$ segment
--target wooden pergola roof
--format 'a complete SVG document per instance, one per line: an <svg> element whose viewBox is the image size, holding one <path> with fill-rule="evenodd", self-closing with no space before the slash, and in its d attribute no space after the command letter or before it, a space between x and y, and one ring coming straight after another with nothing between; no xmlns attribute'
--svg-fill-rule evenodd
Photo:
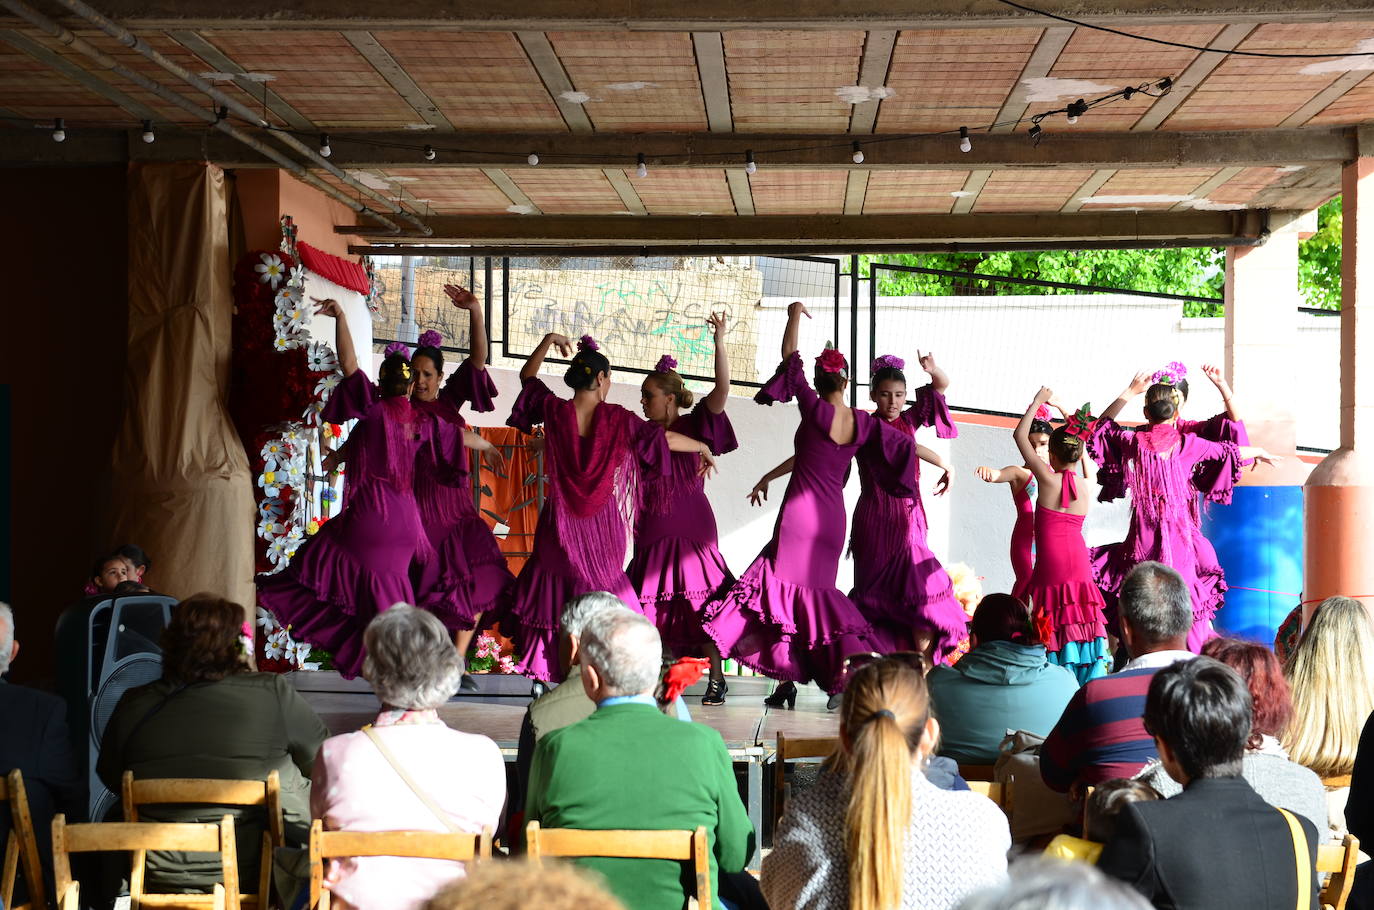
<svg viewBox="0 0 1374 910"><path fill-rule="evenodd" d="M1223 50L1336 55L1309 59L1246 58L1153 44L1019 11L996 1L780 0L681 3L584 0L338 2L289 11L266 1L103 0L99 10L193 74L214 73L215 84L313 147L328 132L334 165L413 212L441 239L481 244L725 245L932 244L988 241L1205 241L1261 235L1267 210L1310 210L1339 192L1340 165L1372 145L1366 123L1374 119L1374 56L1351 56L1374 50L1374 3L1259 0L1182 3L1041 1L1043 10L1157 39ZM0 20L0 113L7 125L3 164L204 158L235 168L271 165L268 159L17 17ZM71 13L50 4L40 11L123 64L209 110L217 105L205 95ZM1061 114L1044 119L1044 141L1030 142L1027 117L1168 75L1174 88L1097 107L1070 126ZM39 126L64 117L71 139L59 145ZM301 155L289 156L350 194L355 190ZM141 120L155 121L157 143L139 142ZM958 150L960 126L969 127L973 151ZM635 177L636 155L644 154L649 176ZM863 164L850 160L855 140L864 152Z"/></svg>

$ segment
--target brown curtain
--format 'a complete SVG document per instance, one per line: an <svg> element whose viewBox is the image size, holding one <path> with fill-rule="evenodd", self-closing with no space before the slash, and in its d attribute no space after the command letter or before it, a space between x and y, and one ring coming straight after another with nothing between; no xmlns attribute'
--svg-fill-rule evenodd
<svg viewBox="0 0 1374 910"><path fill-rule="evenodd" d="M131 165L128 184L129 268L128 359L124 378L126 410L111 462L114 539L141 545L154 561L147 581L157 590L180 598L203 590L233 599L251 610L254 603L253 574L254 505L252 480L245 452L225 409L231 342L231 268L225 176L220 168L200 163Z"/></svg>

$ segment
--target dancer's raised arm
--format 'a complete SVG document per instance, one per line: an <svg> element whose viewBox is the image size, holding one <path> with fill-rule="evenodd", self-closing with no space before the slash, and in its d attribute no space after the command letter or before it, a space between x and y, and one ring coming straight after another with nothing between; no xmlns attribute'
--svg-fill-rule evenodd
<svg viewBox="0 0 1374 910"><path fill-rule="evenodd" d="M953 478L953 472L952 468L939 453L923 445L917 444L916 449L918 458L941 470L943 474L937 481L934 488L933 495L940 496L948 492Z"/></svg>
<svg viewBox="0 0 1374 910"><path fill-rule="evenodd" d="M1119 396L1105 409L1099 417L1100 420L1114 420L1121 411L1130 400L1144 393L1152 383L1153 373L1141 371L1135 374L1132 380Z"/></svg>
<svg viewBox="0 0 1374 910"><path fill-rule="evenodd" d="M1037 455L1029 439L1030 428L1041 405L1051 400L1055 395L1049 387L1042 387L1030 404L1018 423L1014 431L1014 439L1027 467L1039 481L1044 482L1055 476L1054 470Z"/></svg>
<svg viewBox="0 0 1374 910"><path fill-rule="evenodd" d="M723 413L728 400L730 384L730 371L728 351L725 341L728 330L728 315L724 312L717 313L713 312L706 322L714 330L714 364L715 382L711 391L704 400L704 405L713 413Z"/></svg>
<svg viewBox="0 0 1374 910"><path fill-rule="evenodd" d="M1223 374L1221 369L1211 364L1205 364L1201 367L1203 372L1216 388L1221 396L1227 417L1233 421L1240 422L1242 419L1234 402L1233 392Z"/></svg>
<svg viewBox="0 0 1374 910"><path fill-rule="evenodd" d="M812 317L805 305L799 301L795 301L788 305L788 320L782 341L781 354L783 360L787 360L792 354L798 350L799 327L801 316L805 315L808 319Z"/></svg>
<svg viewBox="0 0 1374 910"><path fill-rule="evenodd" d="M949 385L949 378L947 373L941 368L936 365L932 352L927 352L923 354L918 350L918 361L922 369L926 371L931 378L931 384L934 391L944 393Z"/></svg>
<svg viewBox="0 0 1374 910"><path fill-rule="evenodd" d="M443 289L455 306L469 313L470 336L468 361L474 370L485 370L488 354L488 341L484 318L484 312L480 301L471 291L460 286L446 284Z"/></svg>
<svg viewBox="0 0 1374 910"><path fill-rule="evenodd" d="M358 371L358 362L351 333L348 329L345 312L340 304L335 299L321 299L311 297L316 306L316 314L335 318L335 351L345 378Z"/></svg>
<svg viewBox="0 0 1374 910"><path fill-rule="evenodd" d="M795 455L787 459L765 474L755 485L747 495L753 505L760 505L767 500L767 493L770 482L792 472L795 462Z"/></svg>
<svg viewBox="0 0 1374 910"><path fill-rule="evenodd" d="M573 351L572 343L567 336L557 333L548 333L531 354L520 372L521 381L536 377L551 347L555 347L562 356L570 357Z"/></svg>

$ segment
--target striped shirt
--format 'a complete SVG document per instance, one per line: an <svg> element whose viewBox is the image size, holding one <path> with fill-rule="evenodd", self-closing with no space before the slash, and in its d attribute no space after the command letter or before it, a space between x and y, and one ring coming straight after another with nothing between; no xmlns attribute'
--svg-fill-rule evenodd
<svg viewBox="0 0 1374 910"><path fill-rule="evenodd" d="M1130 778L1140 771L1146 763L1158 757L1152 737L1145 730L1143 718L1146 697L1151 680L1160 667L1148 666L1143 668L1127 670L1090 681L1077 691L1042 746L1040 757L1040 771L1046 786L1065 793L1076 780L1092 786L1114 778Z"/></svg>

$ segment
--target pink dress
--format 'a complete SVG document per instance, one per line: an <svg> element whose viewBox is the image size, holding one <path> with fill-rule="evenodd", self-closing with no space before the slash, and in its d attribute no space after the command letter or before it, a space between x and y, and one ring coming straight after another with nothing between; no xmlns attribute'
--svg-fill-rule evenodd
<svg viewBox="0 0 1374 910"><path fill-rule="evenodd" d="M913 630L923 630L933 635L935 660L942 661L967 634L969 617L954 595L951 579L927 545L928 524L918 485L916 496L894 497L886 492L875 474L887 470L886 465L875 462L876 449L861 450L857 458L862 491L855 508L849 549L855 564L855 586L848 596L872 625L877 650L885 652L914 649ZM917 391L913 404L887 425L914 439L918 427L935 426L941 439L958 436L942 394L928 385ZM914 464L919 478L919 458Z"/></svg>
<svg viewBox="0 0 1374 910"><path fill-rule="evenodd" d="M438 457L432 445L420 447L415 473L415 495L427 538L436 556L413 567L417 605L434 613L451 630L473 628L478 616L493 608L514 580L491 529L476 510L467 456L447 463ZM460 436L466 424L458 409L470 402L475 411L492 411L496 388L487 370L475 370L466 359L450 376L436 401L412 401L416 410L438 423L450 425Z"/></svg>
<svg viewBox="0 0 1374 910"><path fill-rule="evenodd" d="M1032 618L1039 641L1045 646L1048 660L1074 672L1080 684L1109 673L1111 656L1107 648L1102 595L1093 578L1089 554L1082 532L1085 516L1041 508L1034 511L1036 565L1027 583L1013 593L1032 606ZM1077 480L1073 470L1062 472L1061 506L1067 508L1078 496Z"/></svg>
<svg viewBox="0 0 1374 910"><path fill-rule="evenodd" d="M1035 532L1036 499L1038 495L1038 485L1033 474L1024 487L1018 492L1013 486L1012 494L1016 512L1016 519L1012 530L1010 544L1010 559L1014 574L1014 590L1018 590L1028 584L1034 565L1033 551Z"/></svg>
<svg viewBox="0 0 1374 910"><path fill-rule="evenodd" d="M1224 601L1226 582L1213 548L1201 532L1198 491L1210 502L1228 504L1242 464L1236 442L1214 442L1192 433L1183 434L1167 423L1130 430L1110 421L1099 421L1089 447L1094 459L1120 466L1121 483L1103 487L1100 500L1128 487L1132 494L1132 513L1126 539L1120 544L1096 548L1092 555L1094 574L1108 601L1109 620L1115 622L1115 600L1125 576L1140 561L1156 560L1179 571L1190 589L1195 622L1187 643L1195 653L1213 634L1210 621Z"/></svg>
<svg viewBox="0 0 1374 910"><path fill-rule="evenodd" d="M701 626L701 607L711 597L735 581L719 550L716 522L699 473L700 456L692 453L671 453L671 472L666 476L646 476L643 481L641 503L637 513L634 556L626 571L646 614L654 616L664 644L675 653L696 652L709 640ZM699 403L693 410L675 420L669 429L708 445L713 455L720 455L738 448L729 419Z"/></svg>
<svg viewBox="0 0 1374 910"><path fill-rule="evenodd" d="M545 466L549 479L546 499L537 524L531 556L502 600L496 616L503 634L514 640L519 672L544 682L561 680L557 646L559 620L568 599L594 591L608 591L654 620L653 610L645 609L624 571L629 529L634 523L642 479L654 476L667 477L672 467L664 429L617 405L603 402L595 408L587 437L579 436L574 402L557 396L538 378L526 379L506 423L528 433L534 424L543 423L546 429Z"/></svg>
<svg viewBox="0 0 1374 910"><path fill-rule="evenodd" d="M850 462L861 450L871 454L875 480L892 496L909 498L915 494L915 446L912 437L861 411L855 411L855 437L849 444L837 444L828 436L836 408L818 396L807 381L799 354L794 353L755 397L761 404L797 399L802 419L795 435L795 462L771 540L734 585L705 605L705 629L723 654L776 679L803 682L812 679L832 693L840 690L843 659L851 654L875 650L871 626L849 598L834 585L845 538L846 512L842 493Z"/></svg>

